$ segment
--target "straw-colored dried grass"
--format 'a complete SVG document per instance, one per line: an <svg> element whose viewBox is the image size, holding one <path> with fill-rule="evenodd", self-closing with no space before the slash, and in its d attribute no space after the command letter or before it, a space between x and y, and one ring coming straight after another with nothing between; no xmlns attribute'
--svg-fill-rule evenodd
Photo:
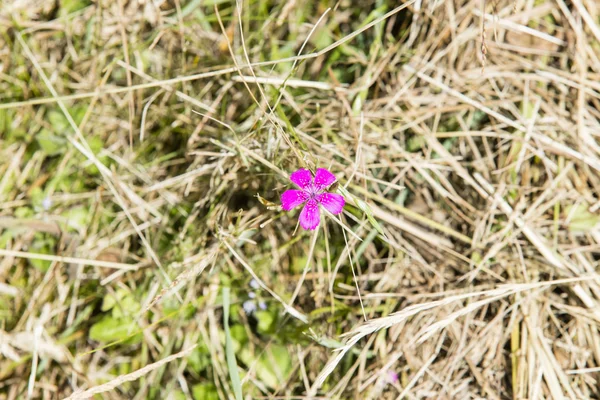
<svg viewBox="0 0 600 400"><path fill-rule="evenodd" d="M600 259L600 7L591 0L522 1L392 2L313 2L221 2L216 8L196 1L52 1L18 0L0 5L0 240L0 399L78 397L99 392L106 398L187 398L206 390L220 398L235 398L224 332L222 286L232 286L231 324L246 398L469 399L600 399L600 277L597 273ZM315 234L295 229L297 213L283 213L277 206L278 196L288 186L287 175L299 167L327 167L335 173L349 204L341 218L326 215ZM97 340L98 322L110 318L133 327L115 340ZM268 310L247 315L241 305L253 291L266 301ZM291 364L284 372L272 349L286 348ZM260 369L272 368L273 382ZM197 368L197 356L210 362Z"/></svg>

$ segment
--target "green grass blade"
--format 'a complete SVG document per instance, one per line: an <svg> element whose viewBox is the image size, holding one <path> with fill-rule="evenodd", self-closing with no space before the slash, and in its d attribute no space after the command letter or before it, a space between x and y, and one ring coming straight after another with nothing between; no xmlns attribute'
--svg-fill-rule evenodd
<svg viewBox="0 0 600 400"><path fill-rule="evenodd" d="M224 326L226 345L226 356L227 364L236 400L243 400L242 387L232 341L229 325L229 317L230 295L230 288L226 287L223 290L223 298Z"/></svg>
<svg viewBox="0 0 600 400"><path fill-rule="evenodd" d="M359 208L364 214L369 222L376 230L379 234L385 238L387 238L381 226L378 221L374 218L373 213L370 207L363 201L354 196L343 186L339 184L338 191L345 199Z"/></svg>

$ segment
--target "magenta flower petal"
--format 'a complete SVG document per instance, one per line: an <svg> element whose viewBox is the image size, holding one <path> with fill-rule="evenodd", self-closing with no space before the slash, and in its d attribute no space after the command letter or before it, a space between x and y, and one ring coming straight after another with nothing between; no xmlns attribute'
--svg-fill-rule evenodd
<svg viewBox="0 0 600 400"><path fill-rule="evenodd" d="M299 169L290 175L290 180L302 190L287 190L281 196L282 209L288 211L304 203L306 203L300 214L299 218L299 222L302 227L307 230L314 230L319 226L320 220L320 208L322 205L325 209L333 214L337 214L341 213L345 204L345 199L341 195L333 193L325 193L326 189L333 184L336 180L335 176L327 169L319 168L316 172L314 179L311 172L307 169Z"/></svg>
<svg viewBox="0 0 600 400"><path fill-rule="evenodd" d="M309 196L303 191L299 190L286 190L281 196L281 202L283 210L289 211L298 206L302 204L307 200Z"/></svg>
<svg viewBox="0 0 600 400"><path fill-rule="evenodd" d="M306 204L300 214L299 219L300 224L304 229L308 230L312 230L316 229L319 224L320 220L320 212L318 204L316 200L310 199Z"/></svg>
<svg viewBox="0 0 600 400"><path fill-rule="evenodd" d="M314 182L315 186L317 190L322 190L334 183L336 181L336 177L329 171L320 167L316 172Z"/></svg>
<svg viewBox="0 0 600 400"><path fill-rule="evenodd" d="M307 189L312 183L312 176L311 172L307 169L299 169L290 175L290 180L295 184L302 189Z"/></svg>
<svg viewBox="0 0 600 400"><path fill-rule="evenodd" d="M341 213L345 204L345 199L341 195L333 193L322 193L317 196L316 199L320 204L333 214L337 214Z"/></svg>

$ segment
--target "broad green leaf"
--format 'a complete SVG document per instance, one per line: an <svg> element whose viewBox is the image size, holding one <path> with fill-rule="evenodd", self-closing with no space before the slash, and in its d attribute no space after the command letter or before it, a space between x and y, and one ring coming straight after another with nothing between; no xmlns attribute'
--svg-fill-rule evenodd
<svg viewBox="0 0 600 400"><path fill-rule="evenodd" d="M211 356L209 350L203 342L200 342L198 345L187 358L188 364L195 373L199 374L211 365Z"/></svg>
<svg viewBox="0 0 600 400"><path fill-rule="evenodd" d="M589 232L599 224L600 224L600 215L594 213L588 212L589 205L584 202L576 205L566 206L565 211L566 215L570 217L569 224L569 230L577 232Z"/></svg>
<svg viewBox="0 0 600 400"><path fill-rule="evenodd" d="M253 313L258 321L257 331L260 333L266 333L270 332L272 328L276 318L274 314L268 310L260 310Z"/></svg>
<svg viewBox="0 0 600 400"><path fill-rule="evenodd" d="M38 232L35 236L30 248L30 252L39 254L50 255L54 254L54 248L56 244L56 240L53 238ZM51 264L51 261L30 258L28 262L37 269L43 272L47 271Z"/></svg>
<svg viewBox="0 0 600 400"><path fill-rule="evenodd" d="M16 218L23 219L31 217L35 214L34 213L32 209L28 207L19 207L15 210L14 215Z"/></svg>
<svg viewBox="0 0 600 400"><path fill-rule="evenodd" d="M53 110L48 112L48 119L55 133L59 134L63 132L69 128L69 123L62 112L58 110Z"/></svg>
<svg viewBox="0 0 600 400"><path fill-rule="evenodd" d="M60 8L60 14L63 16L76 12L83 9L91 4L91 2L87 0L62 0L60 3L61 7Z"/></svg>
<svg viewBox="0 0 600 400"><path fill-rule="evenodd" d="M93 324L89 333L89 337L93 340L105 343L123 339L131 335L131 343L137 343L141 342L141 335L136 333L139 329L134 320L130 319L118 319L111 316L108 316Z"/></svg>
<svg viewBox="0 0 600 400"><path fill-rule="evenodd" d="M282 345L272 344L262 353L258 362L258 368L256 369L257 377L266 385L272 388L278 388L287 381L292 370L292 361L289 352L286 347Z"/></svg>
<svg viewBox="0 0 600 400"><path fill-rule="evenodd" d="M58 155L64 153L67 147L67 140L63 137L61 137L43 128L36 136L36 140L43 152L49 156L53 156Z"/></svg>
<svg viewBox="0 0 600 400"><path fill-rule="evenodd" d="M101 311L107 311L112 310L112 316L117 319L122 317L135 315L141 308L140 304L135 299L133 294L128 290L120 287L116 292L107 294L103 300Z"/></svg>
<svg viewBox="0 0 600 400"><path fill-rule="evenodd" d="M214 384L210 383L201 383L193 386L192 389L192 395L194 400L219 400L219 395L217 390Z"/></svg>
<svg viewBox="0 0 600 400"><path fill-rule="evenodd" d="M172 400L186 400L187 398L185 394L180 390L170 392L167 398L169 398ZM195 386L193 387L192 388L192 395L194 395L194 390Z"/></svg>
<svg viewBox="0 0 600 400"><path fill-rule="evenodd" d="M414 136L409 138L407 142L407 146L406 149L410 152L414 152L418 151L422 149L426 142L425 138L424 137L419 135L420 136Z"/></svg>
<svg viewBox="0 0 600 400"><path fill-rule="evenodd" d="M66 218L67 226L79 232L83 232L88 227L91 217L89 213L89 209L82 207L77 207L68 210L61 215Z"/></svg>

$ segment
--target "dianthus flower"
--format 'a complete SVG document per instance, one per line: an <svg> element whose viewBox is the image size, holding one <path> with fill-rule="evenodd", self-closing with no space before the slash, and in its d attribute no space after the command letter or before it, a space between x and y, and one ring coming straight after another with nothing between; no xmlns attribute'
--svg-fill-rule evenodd
<svg viewBox="0 0 600 400"><path fill-rule="evenodd" d="M320 168L316 170L314 178L308 169L299 169L290 175L290 180L301 189L299 190L292 189L284 192L281 196L282 209L288 211L300 205L305 204L300 214L299 219L300 225L307 230L313 230L317 228L320 222L320 210L319 206L323 206L325 209L333 214L337 214L341 213L345 204L344 197L338 194L326 192L326 189L333 184L336 180L335 176L326 169Z"/></svg>

